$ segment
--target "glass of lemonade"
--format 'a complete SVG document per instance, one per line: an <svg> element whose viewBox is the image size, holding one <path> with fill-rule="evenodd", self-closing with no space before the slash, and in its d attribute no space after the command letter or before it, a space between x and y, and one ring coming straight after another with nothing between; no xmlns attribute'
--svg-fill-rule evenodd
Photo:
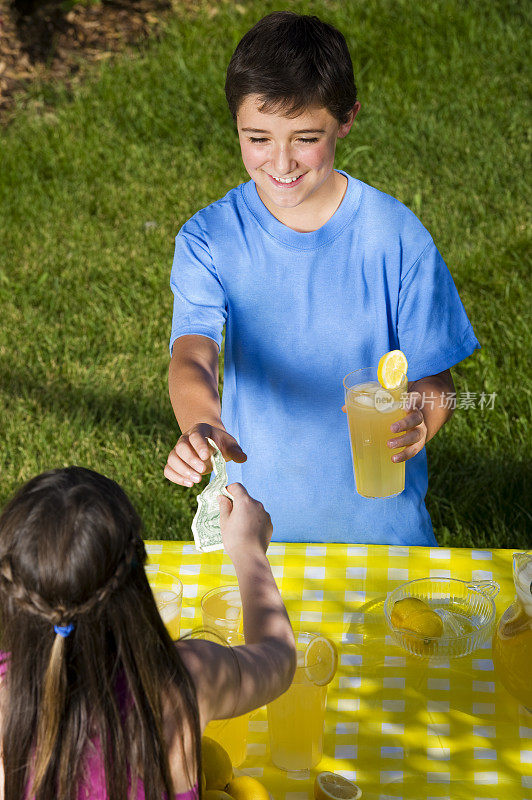
<svg viewBox="0 0 532 800"><path fill-rule="evenodd" d="M286 771L308 771L322 760L325 711L326 707L327 685L316 685L309 677L305 663L305 652L309 642L317 635L308 633L297 633L297 666L292 683L288 690L278 698L267 705L268 726L271 758L275 766Z"/></svg>
<svg viewBox="0 0 532 800"><path fill-rule="evenodd" d="M402 448L390 449L385 442L389 439L403 434L393 434L390 429L391 425L405 416L404 401L407 389L407 378L405 374L400 385L393 389L384 389L377 380L377 368L358 369L344 377L345 400L351 444L356 488L359 494L368 498L379 498L397 495L404 490L405 474L405 462L395 463L391 460L392 454L401 452Z"/></svg>
<svg viewBox="0 0 532 800"><path fill-rule="evenodd" d="M169 572L160 571L151 571L148 566L146 572L158 610L165 625L172 639L177 640L180 635L180 623L182 603L183 586L178 576Z"/></svg>
<svg viewBox="0 0 532 800"><path fill-rule="evenodd" d="M204 734L222 745L227 752L234 768L238 767L245 761L247 753L247 743L248 725L251 714L247 713L233 718L217 720L212 720L205 729ZM245 644L244 637L237 633L232 635L231 640L231 646Z"/></svg>
<svg viewBox="0 0 532 800"><path fill-rule="evenodd" d="M211 638L215 641L220 641L219 637L229 644L236 643L238 636L242 613L241 597L238 585L231 585L218 587L207 592L201 600L201 608L203 625L206 630L206 638ZM209 631L215 635L209 637Z"/></svg>

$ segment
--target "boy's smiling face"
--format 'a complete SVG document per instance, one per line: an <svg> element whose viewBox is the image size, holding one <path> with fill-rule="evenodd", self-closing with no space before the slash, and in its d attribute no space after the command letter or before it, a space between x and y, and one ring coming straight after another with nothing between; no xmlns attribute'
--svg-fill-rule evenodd
<svg viewBox="0 0 532 800"><path fill-rule="evenodd" d="M268 209L280 220L289 224L292 219L311 231L313 222L311 218L315 216L319 226L319 210L331 204L331 215L336 209L345 190L345 179L333 171L335 151L337 139L346 136L359 109L360 103L355 104L348 122L341 124L325 107L307 109L295 117L288 117L280 113L265 113L258 110L262 103L258 95L247 95L242 102L237 113L237 123L243 162L248 173L255 183L260 197ZM341 178L342 194L333 209L340 185Z"/></svg>

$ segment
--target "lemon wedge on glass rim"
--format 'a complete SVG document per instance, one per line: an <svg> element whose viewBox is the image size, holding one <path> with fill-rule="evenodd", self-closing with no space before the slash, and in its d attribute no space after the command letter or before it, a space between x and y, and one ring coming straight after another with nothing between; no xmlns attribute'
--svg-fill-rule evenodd
<svg viewBox="0 0 532 800"><path fill-rule="evenodd" d="M401 350L393 350L383 355L380 359L377 370L377 378L382 387L389 390L398 388L401 385L403 378L407 374L408 364L406 357Z"/></svg>
<svg viewBox="0 0 532 800"><path fill-rule="evenodd" d="M330 683L336 673L338 664L338 654L336 646L331 640L323 636L315 636L309 643L305 651L304 658L304 662L306 674L309 680L317 685L323 686Z"/></svg>
<svg viewBox="0 0 532 800"><path fill-rule="evenodd" d="M358 800L363 796L360 788L344 777L331 772L323 772L317 775L314 785L314 796L315 800Z"/></svg>

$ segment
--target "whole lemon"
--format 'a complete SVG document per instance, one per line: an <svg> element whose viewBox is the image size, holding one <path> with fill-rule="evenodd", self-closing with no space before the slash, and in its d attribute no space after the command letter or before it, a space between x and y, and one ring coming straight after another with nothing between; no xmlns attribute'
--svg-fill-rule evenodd
<svg viewBox="0 0 532 800"><path fill-rule="evenodd" d="M394 627L414 632L428 638L437 638L441 636L443 632L443 624L441 619L425 602L418 598L412 597L405 597L394 604L391 616L391 621Z"/></svg>
<svg viewBox="0 0 532 800"><path fill-rule="evenodd" d="M205 777L207 790L224 790L227 785L233 776L232 764L228 754L220 744L212 739L204 736L202 739L202 766Z"/></svg>
<svg viewBox="0 0 532 800"><path fill-rule="evenodd" d="M216 789L207 790L203 795L204 800L234 800L231 796L224 791Z"/></svg>
<svg viewBox="0 0 532 800"><path fill-rule="evenodd" d="M260 782L253 778L245 775L234 778L228 785L227 790L233 800L269 800L270 796L267 790Z"/></svg>

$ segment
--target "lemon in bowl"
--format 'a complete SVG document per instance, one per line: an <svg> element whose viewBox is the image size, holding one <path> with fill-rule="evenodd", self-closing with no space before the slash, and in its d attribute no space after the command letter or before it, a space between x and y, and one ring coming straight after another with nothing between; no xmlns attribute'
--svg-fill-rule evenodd
<svg viewBox="0 0 532 800"><path fill-rule="evenodd" d="M419 634L428 639L441 636L443 632L443 623L441 617L434 611L422 600L416 597L409 596L401 599L395 602L391 614L391 622L394 627Z"/></svg>
<svg viewBox="0 0 532 800"><path fill-rule="evenodd" d="M470 581L436 576L416 579L399 586L388 594L383 607L385 619L395 642L412 655L442 662L451 657L462 657L473 652L488 640L493 630L496 611L493 597L499 592L499 585L492 580Z"/></svg>

